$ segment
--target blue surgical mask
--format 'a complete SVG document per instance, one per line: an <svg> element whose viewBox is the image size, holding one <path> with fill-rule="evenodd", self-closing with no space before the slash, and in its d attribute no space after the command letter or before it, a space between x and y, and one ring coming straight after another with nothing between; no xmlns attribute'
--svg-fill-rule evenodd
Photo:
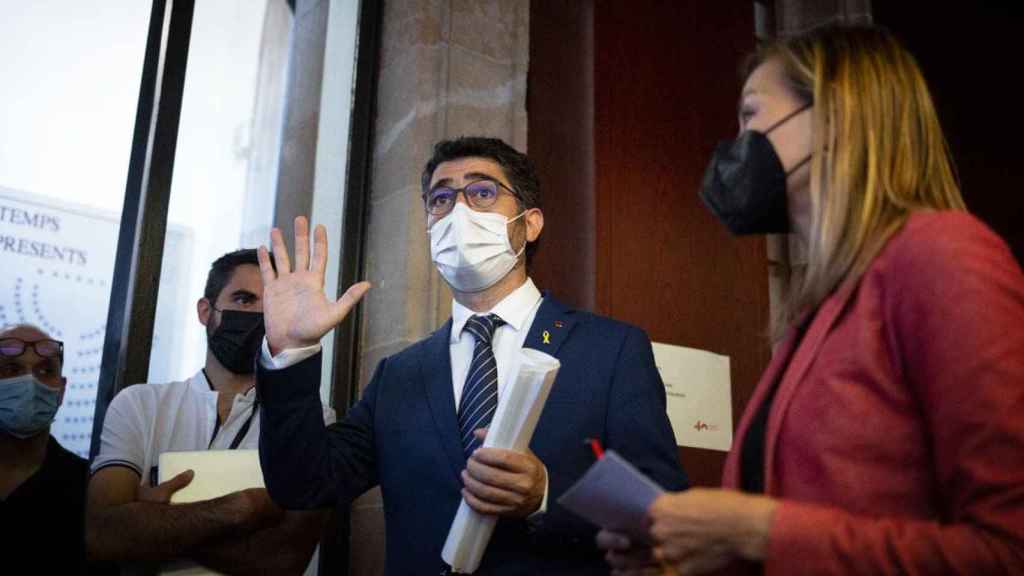
<svg viewBox="0 0 1024 576"><path fill-rule="evenodd" d="M0 380L0 432L22 439L34 436L48 429L59 407L61 390L41 383L31 373L15 377Z"/></svg>

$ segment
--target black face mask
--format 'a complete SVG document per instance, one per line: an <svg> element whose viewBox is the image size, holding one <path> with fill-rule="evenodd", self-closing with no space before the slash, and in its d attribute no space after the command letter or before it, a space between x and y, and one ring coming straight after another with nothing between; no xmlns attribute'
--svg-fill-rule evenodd
<svg viewBox="0 0 1024 576"><path fill-rule="evenodd" d="M254 372L256 358L260 350L265 332L263 313L228 310L221 310L221 323L208 338L208 346L215 357L226 369L236 374L250 374Z"/></svg>
<svg viewBox="0 0 1024 576"><path fill-rule="evenodd" d="M786 116L764 132L746 130L736 140L719 142L704 175L700 196L711 211L736 235L786 233L790 231L786 192L786 180L789 175L811 159L810 155L787 172L766 135L812 105L808 104Z"/></svg>

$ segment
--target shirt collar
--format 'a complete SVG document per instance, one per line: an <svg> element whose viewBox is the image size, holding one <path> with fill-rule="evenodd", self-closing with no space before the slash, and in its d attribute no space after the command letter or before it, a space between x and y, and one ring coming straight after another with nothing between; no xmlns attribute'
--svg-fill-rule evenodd
<svg viewBox="0 0 1024 576"><path fill-rule="evenodd" d="M525 328L525 324L531 313L542 298L542 294L530 278L527 278L526 282L503 299L489 311L479 314L464 306L457 301L453 301L452 310L452 328L450 338L451 343L457 343L460 339L463 328L470 317L476 314L481 315L495 314L505 322L505 324L517 332Z"/></svg>
<svg viewBox="0 0 1024 576"><path fill-rule="evenodd" d="M216 393L212 385L206 377L204 370L200 369L193 377L189 379L189 388L196 392Z"/></svg>
<svg viewBox="0 0 1024 576"><path fill-rule="evenodd" d="M189 388L195 391L216 396L217 392L207 378L204 370L200 369L188 382ZM244 399L250 401L254 400L256 395L256 388L254 384L240 396Z"/></svg>

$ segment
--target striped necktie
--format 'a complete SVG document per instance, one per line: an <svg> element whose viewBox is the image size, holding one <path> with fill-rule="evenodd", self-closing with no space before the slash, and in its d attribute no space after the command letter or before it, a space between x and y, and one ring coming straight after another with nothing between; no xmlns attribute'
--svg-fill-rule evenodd
<svg viewBox="0 0 1024 576"><path fill-rule="evenodd" d="M474 430L488 426L495 412L498 400L497 379L497 366L492 347L492 339L495 330L504 323L498 316L492 314L488 316L472 316L467 322L463 330L471 333L476 339L473 356L462 393L459 412L459 422L462 446L467 459L481 443L473 434Z"/></svg>

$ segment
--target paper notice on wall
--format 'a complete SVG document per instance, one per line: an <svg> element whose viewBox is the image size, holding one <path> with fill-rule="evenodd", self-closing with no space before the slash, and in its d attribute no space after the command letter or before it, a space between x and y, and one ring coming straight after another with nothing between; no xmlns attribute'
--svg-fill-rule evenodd
<svg viewBox="0 0 1024 576"><path fill-rule="evenodd" d="M668 414L679 446L729 451L732 441L732 415L730 362L729 357L695 349L658 343L653 343L655 360L666 389Z"/></svg>

